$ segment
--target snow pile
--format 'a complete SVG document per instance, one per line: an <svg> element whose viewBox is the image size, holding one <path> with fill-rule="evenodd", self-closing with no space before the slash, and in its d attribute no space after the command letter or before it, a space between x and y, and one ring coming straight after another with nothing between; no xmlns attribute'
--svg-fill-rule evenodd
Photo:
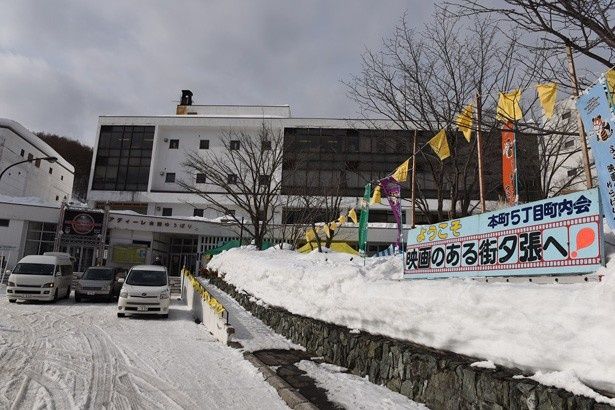
<svg viewBox="0 0 615 410"><path fill-rule="evenodd" d="M528 372L545 371L571 371L580 376L583 382L598 388L615 392L615 350L608 347L615 337L615 263L598 273L606 275L603 281L568 285L547 285L500 283L485 283L469 280L401 281L402 262L400 257L368 258L365 267L361 258L339 253L320 254L316 252L305 254L276 249L260 251L244 248L235 248L215 256L208 267L225 274L226 281L271 305L283 307L293 313L312 317L351 328L389 336L481 358L503 366L518 367Z"/></svg>
<svg viewBox="0 0 615 410"><path fill-rule="evenodd" d="M549 372L545 373L539 371L532 376L528 377L544 385L552 386L564 389L577 395L581 395L592 398L599 403L604 403L609 405L615 407L615 399L606 397L596 392L581 382L577 376L572 371L568 370L568 371Z"/></svg>

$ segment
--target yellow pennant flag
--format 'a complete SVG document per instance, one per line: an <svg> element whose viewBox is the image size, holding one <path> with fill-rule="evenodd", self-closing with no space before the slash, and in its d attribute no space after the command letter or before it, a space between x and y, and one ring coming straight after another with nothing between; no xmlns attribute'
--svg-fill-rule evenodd
<svg viewBox="0 0 615 410"><path fill-rule="evenodd" d="M615 68L611 68L611 69L607 71L605 76L607 85L610 95L611 99L610 103L612 108L615 108Z"/></svg>
<svg viewBox="0 0 615 410"><path fill-rule="evenodd" d="M339 224L335 222L332 222L328 224L330 230L333 231L337 230L339 225Z"/></svg>
<svg viewBox="0 0 615 410"><path fill-rule="evenodd" d="M314 230L311 228L309 228L306 232L305 234L307 242L311 242L312 241L316 238Z"/></svg>
<svg viewBox="0 0 615 410"><path fill-rule="evenodd" d="M328 224L325 224L323 227L323 232L327 235L325 236L329 237L331 236L331 232L329 228Z"/></svg>
<svg viewBox="0 0 615 410"><path fill-rule="evenodd" d="M473 105L469 104L457 115L456 122L457 127L463 134L466 140L469 142L471 141L471 136L473 121Z"/></svg>
<svg viewBox="0 0 615 410"><path fill-rule="evenodd" d="M556 100L557 90L557 84L553 83L547 83L543 84L537 84L536 88L541 105L545 113L545 115L548 119L552 118Z"/></svg>
<svg viewBox="0 0 615 410"><path fill-rule="evenodd" d="M381 203L381 188L379 184L374 190L373 195L371 199L371 204Z"/></svg>
<svg viewBox="0 0 615 410"><path fill-rule="evenodd" d="M353 222L353 223L357 224L358 222L358 218L356 212L354 208L351 208L348 213L348 215Z"/></svg>
<svg viewBox="0 0 615 410"><path fill-rule="evenodd" d="M443 129L435 135L433 138L429 140L429 144L438 157L442 160L450 156L450 151L446 135L445 129Z"/></svg>
<svg viewBox="0 0 615 410"><path fill-rule="evenodd" d="M510 92L504 93L499 93L499 97L496 116L499 121L506 122L510 120L518 120L522 118L522 112L519 104L521 96L521 89L517 89Z"/></svg>
<svg viewBox="0 0 615 410"><path fill-rule="evenodd" d="M347 216L345 215L341 215L338 219L338 221L339 225L343 225L347 220Z"/></svg>
<svg viewBox="0 0 615 410"><path fill-rule="evenodd" d="M409 167L409 159L404 162L396 169L392 175L392 176L395 180L399 182L403 182L407 180L407 176Z"/></svg>

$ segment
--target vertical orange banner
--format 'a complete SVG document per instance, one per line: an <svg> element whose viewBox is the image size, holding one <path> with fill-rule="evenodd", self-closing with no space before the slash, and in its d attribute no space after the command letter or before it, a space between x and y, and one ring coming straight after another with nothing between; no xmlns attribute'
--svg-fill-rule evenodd
<svg viewBox="0 0 615 410"><path fill-rule="evenodd" d="M515 143L514 126L512 121L507 121L502 128L502 165L503 185L507 204L512 206L518 202L518 194L516 191L516 177L517 171L515 151Z"/></svg>

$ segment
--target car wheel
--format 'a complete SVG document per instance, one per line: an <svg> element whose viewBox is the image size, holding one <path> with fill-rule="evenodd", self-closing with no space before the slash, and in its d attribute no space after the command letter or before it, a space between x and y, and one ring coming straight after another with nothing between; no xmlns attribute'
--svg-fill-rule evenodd
<svg viewBox="0 0 615 410"><path fill-rule="evenodd" d="M67 299L69 299L71 291L71 287L69 286L67 290L66 294L64 298Z"/></svg>
<svg viewBox="0 0 615 410"><path fill-rule="evenodd" d="M119 313L118 311L117 316L118 318L122 318L126 316L125 315L124 313Z"/></svg>
<svg viewBox="0 0 615 410"><path fill-rule="evenodd" d="M79 303L80 301L81 303L81 299L82 299L80 294L77 292L75 292L75 302Z"/></svg>
<svg viewBox="0 0 615 410"><path fill-rule="evenodd" d="M167 319L168 317L168 313L166 314L161 315L162 318Z"/></svg>
<svg viewBox="0 0 615 410"><path fill-rule="evenodd" d="M16 299L8 299L9 303L15 303L16 301Z"/></svg>
<svg viewBox="0 0 615 410"><path fill-rule="evenodd" d="M56 288L54 295L53 301L57 301L58 299L58 288Z"/></svg>

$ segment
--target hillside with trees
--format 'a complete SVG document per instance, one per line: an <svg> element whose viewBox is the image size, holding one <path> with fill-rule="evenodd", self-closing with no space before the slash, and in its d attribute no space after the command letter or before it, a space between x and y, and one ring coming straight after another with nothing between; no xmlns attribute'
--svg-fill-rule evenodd
<svg viewBox="0 0 615 410"><path fill-rule="evenodd" d="M90 170L93 153L93 148L83 144L76 140L54 134L43 132L36 132L35 134L60 154L66 160L73 165L75 169L75 173L73 191L73 199L84 201L86 197Z"/></svg>

